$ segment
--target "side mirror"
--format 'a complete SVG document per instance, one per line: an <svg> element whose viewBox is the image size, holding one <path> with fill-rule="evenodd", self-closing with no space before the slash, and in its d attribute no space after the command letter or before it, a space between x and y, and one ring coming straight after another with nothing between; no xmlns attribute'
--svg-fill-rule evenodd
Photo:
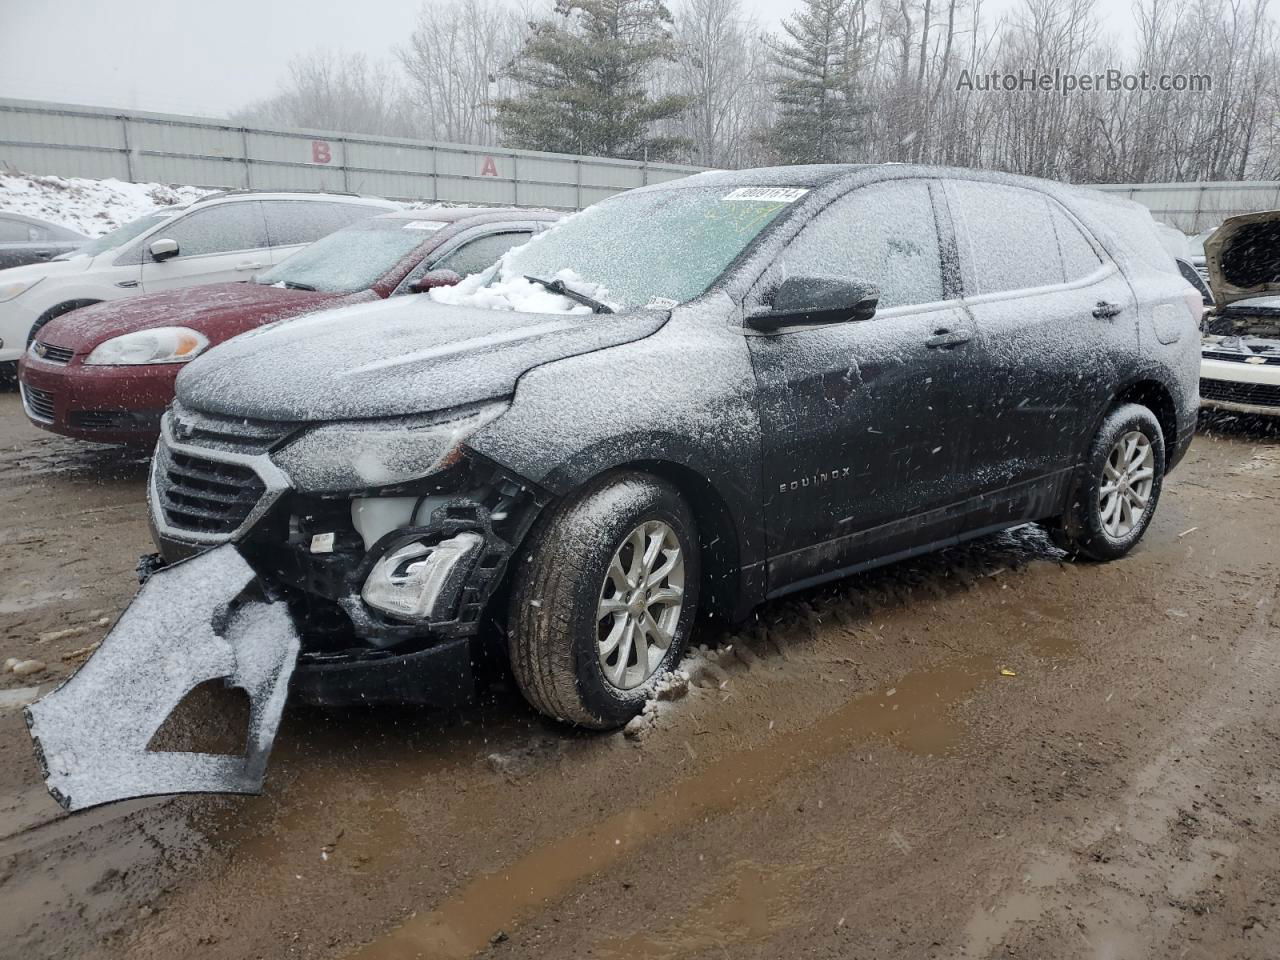
<svg viewBox="0 0 1280 960"><path fill-rule="evenodd" d="M464 278L453 270L445 269L430 270L411 283L409 288L412 293L423 293L435 288L456 285Z"/></svg>
<svg viewBox="0 0 1280 960"><path fill-rule="evenodd" d="M179 245L177 241L165 238L154 241L149 245L149 251L153 259L157 262L162 262L179 255Z"/></svg>
<svg viewBox="0 0 1280 960"><path fill-rule="evenodd" d="M769 306L748 316L746 322L749 327L762 331L772 331L786 326L801 325L819 325L871 319L875 313L880 293L876 286L868 282L824 277L802 277L789 277L774 292Z"/></svg>

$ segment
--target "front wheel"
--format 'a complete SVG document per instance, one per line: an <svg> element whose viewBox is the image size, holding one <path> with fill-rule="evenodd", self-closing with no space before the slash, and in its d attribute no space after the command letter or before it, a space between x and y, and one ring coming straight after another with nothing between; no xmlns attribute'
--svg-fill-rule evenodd
<svg viewBox="0 0 1280 960"><path fill-rule="evenodd" d="M676 667L683 655L696 612L700 579L700 556L695 522L687 505L672 485L645 473L621 472L605 476L555 508L538 525L516 566L509 617L509 652L515 678L527 700L543 714L584 727L607 729L619 726L638 713L663 674Z"/></svg>
<svg viewBox="0 0 1280 960"><path fill-rule="evenodd" d="M1066 511L1048 525L1055 542L1069 553L1100 561L1117 559L1128 553L1140 540L1152 520L1161 492L1166 460L1164 437L1159 422L1147 407L1130 403L1117 406L1108 413L1094 438Z"/></svg>

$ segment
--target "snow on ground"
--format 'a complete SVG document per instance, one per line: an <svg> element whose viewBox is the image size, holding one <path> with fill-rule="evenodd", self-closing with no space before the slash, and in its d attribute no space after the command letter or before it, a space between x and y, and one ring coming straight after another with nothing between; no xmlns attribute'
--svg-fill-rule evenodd
<svg viewBox="0 0 1280 960"><path fill-rule="evenodd" d="M132 183L111 179L100 180L0 173L0 209L34 217L76 230L90 237L97 237L161 207L189 203L212 191L188 186L175 186L153 183Z"/></svg>

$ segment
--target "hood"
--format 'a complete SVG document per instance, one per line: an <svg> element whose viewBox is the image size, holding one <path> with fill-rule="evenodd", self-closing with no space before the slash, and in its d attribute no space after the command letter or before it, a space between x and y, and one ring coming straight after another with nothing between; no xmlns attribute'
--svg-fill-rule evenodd
<svg viewBox="0 0 1280 960"><path fill-rule="evenodd" d="M93 263L92 258L82 257L70 260L53 260L18 266L0 270L0 284L24 281L33 281L45 278L73 275L84 272Z"/></svg>
<svg viewBox="0 0 1280 960"><path fill-rule="evenodd" d="M1219 309L1239 300L1280 293L1280 210L1239 215L1228 219L1208 237L1204 244L1206 265L1208 269L1210 286Z"/></svg>
<svg viewBox="0 0 1280 960"><path fill-rule="evenodd" d="M74 311L51 321L41 330L40 341L80 352L89 350L106 340L127 333L155 327L180 325L194 329L208 337L211 343L218 343L251 329L276 320L289 318L333 303L338 295L285 289L249 283L223 283L206 285L100 303Z"/></svg>
<svg viewBox="0 0 1280 960"><path fill-rule="evenodd" d="M236 417L295 422L374 418L432 412L512 394L521 374L544 363L644 338L659 329L670 315L664 311L642 310L629 313L576 315L523 313L440 304L416 295L325 311L293 322L264 328L237 338L192 361L177 378L177 397L184 405L202 411Z"/></svg>

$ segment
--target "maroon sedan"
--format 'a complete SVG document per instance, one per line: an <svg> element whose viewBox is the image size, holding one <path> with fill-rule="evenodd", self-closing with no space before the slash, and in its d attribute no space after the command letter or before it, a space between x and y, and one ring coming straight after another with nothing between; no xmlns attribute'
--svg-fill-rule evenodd
<svg viewBox="0 0 1280 960"><path fill-rule="evenodd" d="M215 345L256 327L331 307L423 291L485 269L509 249L550 226L561 215L550 211L510 209L434 208L396 212L372 218L324 237L247 283L215 284L97 304L58 317L43 326L18 367L24 409L31 422L44 429L85 440L118 443L153 443L158 433L159 418L173 397L175 378L185 362Z"/></svg>

